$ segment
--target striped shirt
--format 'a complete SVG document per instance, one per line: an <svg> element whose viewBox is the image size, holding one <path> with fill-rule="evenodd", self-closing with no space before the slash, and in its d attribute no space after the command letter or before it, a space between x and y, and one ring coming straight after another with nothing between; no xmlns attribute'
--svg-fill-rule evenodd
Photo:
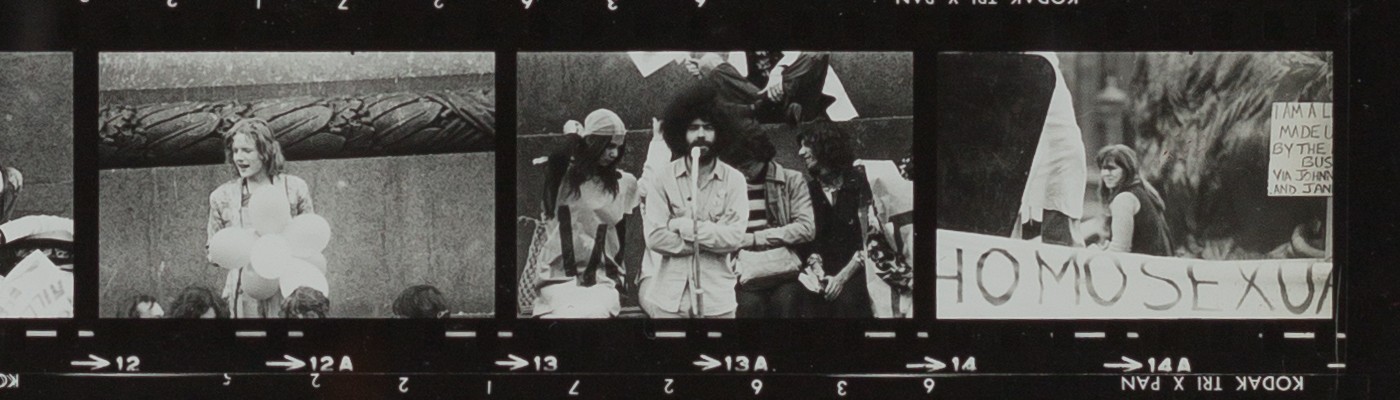
<svg viewBox="0 0 1400 400"><path fill-rule="evenodd" d="M764 180L761 180L757 183L747 182L748 214L746 229L746 233L752 233L765 229L768 225Z"/></svg>

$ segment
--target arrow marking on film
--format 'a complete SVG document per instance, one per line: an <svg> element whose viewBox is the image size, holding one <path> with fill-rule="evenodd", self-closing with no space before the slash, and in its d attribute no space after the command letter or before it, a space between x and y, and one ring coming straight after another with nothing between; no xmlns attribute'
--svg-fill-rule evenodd
<svg viewBox="0 0 1400 400"><path fill-rule="evenodd" d="M1124 372L1131 372L1142 368L1142 364L1141 363L1125 356L1121 357L1122 363L1105 363L1103 364L1105 368L1114 369L1124 369Z"/></svg>
<svg viewBox="0 0 1400 400"><path fill-rule="evenodd" d="M702 371L707 371L718 367L721 365L720 361L707 355L701 354L700 356L703 360L698 360L693 362L694 365L702 368Z"/></svg>
<svg viewBox="0 0 1400 400"><path fill-rule="evenodd" d="M513 371L518 369L523 368L529 365L528 361L517 356L512 354L508 354L510 360L502 360L494 362L498 366L506 367L510 367L510 370Z"/></svg>
<svg viewBox="0 0 1400 400"><path fill-rule="evenodd" d="M923 363L910 363L906 364L906 369L926 369L930 372L935 372L946 368L946 364L930 357L925 357Z"/></svg>
<svg viewBox="0 0 1400 400"><path fill-rule="evenodd" d="M90 370L96 370L104 368L110 365L109 361L89 353L89 360L82 360L72 361L69 365L76 367L82 366L83 367L90 367Z"/></svg>
<svg viewBox="0 0 1400 400"><path fill-rule="evenodd" d="M269 367L277 367L286 368L287 371L290 371L302 368L306 365L306 363L289 355L284 355L285 361L276 360L272 361L267 361L266 364Z"/></svg>

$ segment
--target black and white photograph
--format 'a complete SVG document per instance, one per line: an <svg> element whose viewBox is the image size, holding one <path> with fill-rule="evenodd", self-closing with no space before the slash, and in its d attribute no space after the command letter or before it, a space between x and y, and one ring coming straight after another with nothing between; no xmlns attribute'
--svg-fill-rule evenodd
<svg viewBox="0 0 1400 400"><path fill-rule="evenodd" d="M72 318L74 314L74 271L75 265L73 179L73 60L72 53L0 53L0 318Z"/></svg>
<svg viewBox="0 0 1400 400"><path fill-rule="evenodd" d="M493 53L396 52L162 53L103 53L99 55L100 315L105 318L480 318L494 315L495 169L495 58Z"/></svg>
<svg viewBox="0 0 1400 400"><path fill-rule="evenodd" d="M940 319L1332 319L1337 291L1332 269L1333 56L1325 52L1156 52L1152 53L947 53L937 56L936 309Z"/></svg>
<svg viewBox="0 0 1400 400"><path fill-rule="evenodd" d="M912 318L913 266L913 183L909 172L913 137L913 54L899 53L767 50L710 52L523 53L518 56L516 187L518 301L520 317L548 319L587 318Z"/></svg>

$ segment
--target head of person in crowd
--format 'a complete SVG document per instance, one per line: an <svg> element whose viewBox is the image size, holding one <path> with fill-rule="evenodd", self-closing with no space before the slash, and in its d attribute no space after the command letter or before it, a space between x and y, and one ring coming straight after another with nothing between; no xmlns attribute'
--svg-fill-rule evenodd
<svg viewBox="0 0 1400 400"><path fill-rule="evenodd" d="M855 160L853 145L848 135L831 122L816 122L803 126L797 138L800 146L798 155L810 172L816 176L820 176L843 170L852 166Z"/></svg>
<svg viewBox="0 0 1400 400"><path fill-rule="evenodd" d="M716 100L717 92L713 86L704 82L700 82L688 86L675 96L664 110L661 127L664 140L672 152L674 157L688 156L692 147L702 147L707 149L700 161L707 164L728 148L734 134L730 121L717 106Z"/></svg>
<svg viewBox="0 0 1400 400"><path fill-rule="evenodd" d="M232 165L237 176L246 179L260 177L272 178L283 172L286 161L279 144L274 137L273 133L264 120L255 118L240 119L223 134L223 139L226 162Z"/></svg>
<svg viewBox="0 0 1400 400"><path fill-rule="evenodd" d="M297 319L314 319L327 318L331 301L319 290L310 287L302 286L294 290L282 303L282 318Z"/></svg>
<svg viewBox="0 0 1400 400"><path fill-rule="evenodd" d="M417 285L405 289L393 303L393 311L396 316L403 318L442 318L447 316L450 311L447 306L442 293L435 287L431 285Z"/></svg>
<svg viewBox="0 0 1400 400"><path fill-rule="evenodd" d="M155 297L143 294L134 298L127 312L127 318L161 318L166 314L160 305Z"/></svg>
<svg viewBox="0 0 1400 400"><path fill-rule="evenodd" d="M210 319L217 318L221 319L230 317L229 311L223 300L211 289L200 286L191 286L185 288L177 297L167 318L191 318Z"/></svg>
<svg viewBox="0 0 1400 400"><path fill-rule="evenodd" d="M626 129L620 117L610 110L598 109L588 115L576 134L566 134L566 142L564 147L549 158L549 169L544 183L546 208L546 213L552 216L554 204L561 194L566 197L578 196L582 185L595 178L609 194L616 195L622 173L617 166L625 154Z"/></svg>
<svg viewBox="0 0 1400 400"><path fill-rule="evenodd" d="M727 164L734 167L743 173L748 181L755 182L762 179L769 164L776 155L776 148L767 136L755 134L744 137L727 149L719 158Z"/></svg>
<svg viewBox="0 0 1400 400"><path fill-rule="evenodd" d="M1120 193L1127 191L1138 185L1144 186L1151 201L1159 204L1163 203L1160 196L1148 182L1142 179L1140 165L1135 151L1125 145L1117 144L1104 147L1098 153L1096 163L1100 168L1100 183L1098 192L1104 205L1111 204L1112 200Z"/></svg>

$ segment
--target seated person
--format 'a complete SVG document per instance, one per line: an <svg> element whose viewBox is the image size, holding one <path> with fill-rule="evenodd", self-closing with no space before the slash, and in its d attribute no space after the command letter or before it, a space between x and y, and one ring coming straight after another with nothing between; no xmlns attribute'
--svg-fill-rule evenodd
<svg viewBox="0 0 1400 400"><path fill-rule="evenodd" d="M719 102L728 113L742 115L754 123L770 123L785 122L793 124L827 118L825 111L836 99L823 93L829 65L829 55L825 53L790 51L755 51L745 53L748 76L743 75L724 54L716 53L696 53L683 64L697 78L711 82L718 93ZM749 126L740 126L740 130L749 130Z"/></svg>

